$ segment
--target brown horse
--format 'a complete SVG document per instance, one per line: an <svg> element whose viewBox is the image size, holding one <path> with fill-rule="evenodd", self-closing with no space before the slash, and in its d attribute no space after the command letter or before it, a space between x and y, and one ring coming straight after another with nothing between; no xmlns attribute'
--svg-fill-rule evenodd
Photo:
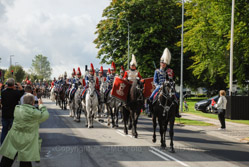
<svg viewBox="0 0 249 167"><path fill-rule="evenodd" d="M144 86L143 88L144 83L142 81L141 83L139 79L132 83L132 87L131 87L127 105L124 107L123 108L124 133L127 134L128 134L127 124L128 124L129 119L130 121L129 129L132 129L132 137L133 135L136 139L138 137L137 128L138 119L142 109L144 108L144 101L143 92Z"/></svg>

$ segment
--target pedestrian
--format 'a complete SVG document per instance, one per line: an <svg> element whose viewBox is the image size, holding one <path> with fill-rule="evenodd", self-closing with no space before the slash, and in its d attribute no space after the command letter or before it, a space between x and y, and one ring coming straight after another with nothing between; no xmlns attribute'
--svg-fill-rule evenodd
<svg viewBox="0 0 249 167"><path fill-rule="evenodd" d="M40 140L38 131L39 129L39 124L43 122L48 119L49 115L46 107L42 105L42 101L39 99L39 110L34 107L35 100L33 94L27 93L23 98L23 105L17 105L14 112L14 118L13 125L6 137L0 149L0 154L3 155L1 160L0 167L11 167L14 161L15 157L17 157L17 160L20 161L20 167L24 166L28 167L32 166L31 161L40 161L41 138Z"/></svg>
<svg viewBox="0 0 249 167"><path fill-rule="evenodd" d="M225 122L225 114L227 102L227 100L225 96L226 96L226 94L225 90L220 90L219 95L220 93L220 96L216 105L215 106L217 109L218 113L218 117L221 124L221 128L218 129L220 130L224 130L226 129Z"/></svg>
<svg viewBox="0 0 249 167"><path fill-rule="evenodd" d="M7 88L4 89L1 94L2 110L2 131L1 138L1 142L2 144L8 132L12 125L14 117L14 111L16 104L17 106L21 97L24 93L23 89L20 83L17 83L15 86L15 81L13 78L9 78L7 81ZM17 87L18 90L16 90L16 85Z"/></svg>

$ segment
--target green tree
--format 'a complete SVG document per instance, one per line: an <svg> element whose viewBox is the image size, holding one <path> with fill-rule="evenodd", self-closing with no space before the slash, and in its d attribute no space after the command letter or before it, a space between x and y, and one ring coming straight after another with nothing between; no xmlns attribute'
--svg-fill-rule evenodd
<svg viewBox="0 0 249 167"><path fill-rule="evenodd" d="M33 58L32 63L30 71L32 76L37 76L38 79L49 79L52 73L52 68L50 67L50 63L47 58L47 57L40 54L38 55L36 55L34 59Z"/></svg>
<svg viewBox="0 0 249 167"><path fill-rule="evenodd" d="M229 78L229 63L230 37L231 15L231 1L223 0L216 1L214 0L193 0L187 2L185 7L187 20L184 25L185 29L184 40L184 44L185 52L190 55L193 62L189 69L191 69L194 75L202 85L210 89L223 89L228 86ZM238 80L239 84L243 84L244 80L249 78L249 60L248 62L249 54L249 33L248 29L249 19L249 11L248 13L249 5L248 0L244 0L236 2L235 15L234 48L234 72L236 77L234 79Z"/></svg>
<svg viewBox="0 0 249 167"><path fill-rule="evenodd" d="M4 75L5 81L9 78L14 78L17 83L18 81L20 84L25 77L25 71L24 71L22 66L18 65L14 66L12 65L5 73ZM13 71L13 77L12 74L12 69Z"/></svg>
<svg viewBox="0 0 249 167"><path fill-rule="evenodd" d="M97 57L101 59L101 63L110 63L114 60L118 68L122 65L127 66L128 52L128 27L127 22L129 22L130 34L130 58L133 53L135 55L138 63L138 69L141 73L143 77L153 76L154 70L155 68L153 62L159 67L159 61L164 49L168 47L172 54L171 68L173 68L177 76L179 76L180 66L179 59L180 61L180 48L175 45L180 39L181 31L175 27L181 24L181 9L176 0L139 0L141 1L129 0L125 1L121 0L113 0L107 8L103 12L104 20L101 20L97 26L97 32L96 30L97 37L94 42L99 50Z"/></svg>

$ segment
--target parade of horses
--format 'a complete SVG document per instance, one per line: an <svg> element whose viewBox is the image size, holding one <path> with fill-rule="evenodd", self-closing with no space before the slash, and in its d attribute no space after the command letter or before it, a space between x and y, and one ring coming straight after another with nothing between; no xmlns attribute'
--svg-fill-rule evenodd
<svg viewBox="0 0 249 167"><path fill-rule="evenodd" d="M38 99L39 97L49 98L59 106L63 110L70 109L68 114L72 119L74 121L80 123L82 118L81 114L84 114L85 118L85 127L90 128L94 128L94 119L103 123L105 118L107 121L107 125L113 128L118 128L121 121L124 125L123 133L128 135L128 130L131 130L131 133L134 138L138 138L137 127L140 113L148 107L152 119L154 131L152 137L152 142L156 143L156 132L157 124L159 124L159 129L161 140L161 147L165 149L166 145L165 137L168 125L169 125L170 145L170 152L175 152L173 142L175 117L181 117L179 114L179 99L177 96L175 88L174 74L173 70L167 67L170 63L171 59L171 54L167 47L163 52L160 61L160 69L156 69L153 77L143 79L136 67L138 66L134 54L130 63L130 69L126 71L123 66L120 68L119 75L116 69L115 62L112 63L106 74L104 74L104 70L101 65L100 70L96 71L93 64L90 64L90 68L86 70L83 78L80 67L72 70L71 76L68 76L66 72L53 80L50 84L45 80L32 83L27 78L24 82L28 85L32 85L36 90Z"/></svg>

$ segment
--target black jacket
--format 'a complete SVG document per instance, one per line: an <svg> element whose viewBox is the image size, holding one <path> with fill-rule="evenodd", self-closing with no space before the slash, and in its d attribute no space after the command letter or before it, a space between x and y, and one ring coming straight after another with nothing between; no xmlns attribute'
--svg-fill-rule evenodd
<svg viewBox="0 0 249 167"><path fill-rule="evenodd" d="M14 118L14 111L16 104L17 106L20 99L24 93L24 90L18 91L20 90L16 90L9 88L5 88L7 89L2 90L1 96L2 108L2 118L11 119L9 118Z"/></svg>

